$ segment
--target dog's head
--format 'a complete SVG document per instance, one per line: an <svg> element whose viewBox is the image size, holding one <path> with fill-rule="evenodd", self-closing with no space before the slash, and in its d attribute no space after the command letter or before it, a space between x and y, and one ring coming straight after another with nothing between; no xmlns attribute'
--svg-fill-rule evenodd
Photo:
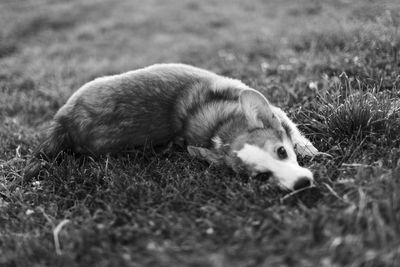
<svg viewBox="0 0 400 267"><path fill-rule="evenodd" d="M189 154L205 159L210 162L219 164L223 163L229 166L237 173L244 173L252 177L258 176L263 179L271 179L285 189L295 190L310 186L313 182L313 176L310 170L299 166L295 152L291 136L291 129L280 121L278 117L274 114L268 101L263 95L254 90L245 90L240 95L239 99L241 110L243 114L247 125L241 127L242 129L232 138L230 143L225 144L219 136L213 138L214 147L210 149L190 146L188 148Z"/></svg>

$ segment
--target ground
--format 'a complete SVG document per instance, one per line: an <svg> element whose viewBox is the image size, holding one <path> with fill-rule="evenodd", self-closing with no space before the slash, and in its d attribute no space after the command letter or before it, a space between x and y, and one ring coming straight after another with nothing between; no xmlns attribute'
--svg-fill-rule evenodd
<svg viewBox="0 0 400 267"><path fill-rule="evenodd" d="M400 115L399 87L400 7L397 1L300 0L269 1L185 0L178 1L48 0L4 0L0 5L0 266L400 266ZM271 101L285 110L324 155L313 158L299 158L300 163L314 171L316 187L297 194L282 192L270 183L236 176L228 170L190 158L186 152L177 148L164 154L150 149L112 157L93 158L62 155L60 162L52 163L36 178L30 181L23 180L24 166L42 137L41 133L57 110L75 90L95 77L118 73L157 62L180 62L192 64L241 80L265 94Z"/></svg>

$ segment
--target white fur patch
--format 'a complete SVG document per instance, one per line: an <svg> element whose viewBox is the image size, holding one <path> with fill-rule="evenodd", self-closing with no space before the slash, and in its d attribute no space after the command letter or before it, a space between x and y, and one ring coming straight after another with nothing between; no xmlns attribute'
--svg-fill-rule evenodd
<svg viewBox="0 0 400 267"><path fill-rule="evenodd" d="M258 147L253 145L245 144L243 148L240 150L236 152L238 157L247 165L250 165L256 171L263 172L261 171L267 170L266 168L268 167L266 163L267 160L271 159L271 156L265 151L264 151Z"/></svg>
<svg viewBox="0 0 400 267"><path fill-rule="evenodd" d="M245 144L242 150L236 151L237 155L249 168L255 174L261 173L269 171L273 173L273 176L281 186L293 190L295 184L299 179L303 177L307 177L308 179L313 180L313 176L310 170L299 166L296 159L291 158L284 160L280 160L273 156L268 152L257 146L248 144Z"/></svg>
<svg viewBox="0 0 400 267"><path fill-rule="evenodd" d="M222 139L218 136L216 136L211 139L214 144L214 148L217 149L222 148L220 147L224 145L223 144Z"/></svg>

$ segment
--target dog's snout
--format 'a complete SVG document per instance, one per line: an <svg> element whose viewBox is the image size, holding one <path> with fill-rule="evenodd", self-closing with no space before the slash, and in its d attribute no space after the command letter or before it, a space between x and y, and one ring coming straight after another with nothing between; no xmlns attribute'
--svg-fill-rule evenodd
<svg viewBox="0 0 400 267"><path fill-rule="evenodd" d="M311 180L307 177L302 177L298 179L299 180L295 182L294 186L294 190L299 190L303 188L311 186Z"/></svg>

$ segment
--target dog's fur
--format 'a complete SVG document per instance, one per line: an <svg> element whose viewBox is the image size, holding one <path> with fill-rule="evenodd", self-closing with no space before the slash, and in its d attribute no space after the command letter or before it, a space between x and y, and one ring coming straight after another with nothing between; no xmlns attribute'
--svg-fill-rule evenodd
<svg viewBox="0 0 400 267"><path fill-rule="evenodd" d="M237 172L253 176L263 173L273 178L283 187L290 189L297 189L311 184L313 177L310 171L298 165L294 148L302 155L315 155L318 151L299 131L295 125L281 109L271 105L263 95L238 80L227 78L205 70L182 64L159 64L117 75L98 78L84 85L72 95L66 103L56 114L46 140L39 147L35 153L36 158L54 159L60 151L68 149L78 153L97 155L118 152L148 143L157 145L172 142L187 145L190 154L216 164L223 163ZM32 168L28 167L26 173L32 172Z"/></svg>

